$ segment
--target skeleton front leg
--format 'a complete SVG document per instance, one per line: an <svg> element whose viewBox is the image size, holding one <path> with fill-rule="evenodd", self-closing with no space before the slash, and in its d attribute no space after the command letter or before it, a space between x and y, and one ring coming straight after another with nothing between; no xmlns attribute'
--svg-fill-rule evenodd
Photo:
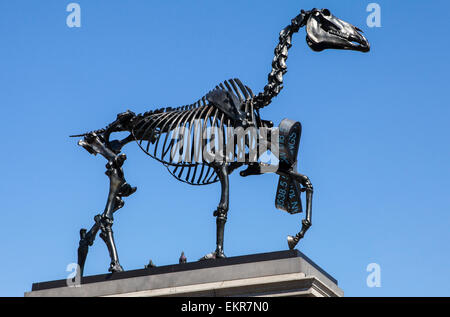
<svg viewBox="0 0 450 317"><path fill-rule="evenodd" d="M225 224L227 220L227 215L229 208L229 181L228 168L226 164L224 164L218 167L217 171L221 185L221 199L217 209L214 213L214 216L216 216L216 224L217 228L216 235L216 249L215 253L217 258L225 258L224 249L223 250Z"/></svg>
<svg viewBox="0 0 450 317"><path fill-rule="evenodd" d="M306 214L305 219L302 220L302 226L300 231L295 237L291 236L288 236L288 245L291 250L295 248L298 243L304 236L307 230L311 227L312 223L312 205L313 187L308 177L304 175L293 172L289 173L304 187L303 189L306 193Z"/></svg>
<svg viewBox="0 0 450 317"><path fill-rule="evenodd" d="M199 260L204 260L222 258L226 258L224 251L224 237L225 225L227 220L227 216L229 208L229 175L233 168L230 168L229 164L225 163L215 164L214 167L219 178L221 186L221 198L219 204L217 208L212 215L216 217L216 249L215 251L204 256Z"/></svg>

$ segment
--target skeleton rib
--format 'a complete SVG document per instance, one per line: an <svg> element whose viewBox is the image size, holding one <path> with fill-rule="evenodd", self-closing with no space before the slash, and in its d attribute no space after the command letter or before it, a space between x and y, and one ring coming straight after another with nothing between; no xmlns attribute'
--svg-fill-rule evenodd
<svg viewBox="0 0 450 317"><path fill-rule="evenodd" d="M209 104L204 96L193 104L176 108L167 108L143 114L141 121L133 128L132 133L140 148L148 155L165 165L171 174L180 181L195 185L201 185L213 183L218 181L217 175L209 160L205 162L204 151L208 146L211 155L223 157L226 161L236 159L236 146L230 155L227 150L227 145L233 136L227 134L227 127L234 127L234 121L214 104ZM251 101L254 96L251 90L238 79L230 79L217 85L216 89L224 90L238 98L242 104L241 111L245 111L248 117L257 127L261 126L259 115L254 109ZM144 141L148 143L144 145Z"/></svg>

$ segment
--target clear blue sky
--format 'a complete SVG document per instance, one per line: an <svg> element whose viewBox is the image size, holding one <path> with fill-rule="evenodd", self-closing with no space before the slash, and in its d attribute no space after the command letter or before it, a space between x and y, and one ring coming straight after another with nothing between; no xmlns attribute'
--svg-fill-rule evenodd
<svg viewBox="0 0 450 317"><path fill-rule="evenodd" d="M257 93L265 86L279 32L302 8L327 7L337 16L363 29L373 48L369 54L340 51L313 52L306 46L304 29L294 39L290 53L284 91L261 115L278 124L285 116L303 123L303 136L300 152L300 171L310 176L316 190L313 205L313 226L299 246L302 251L337 279L348 296L450 296L450 215L449 80L448 1L378 1L382 9L382 28L368 28L366 7L371 1L249 1L148 1L78 0L82 10L82 27L70 29L65 25L69 0L23 1L4 1L0 1L0 58L1 156L2 180L0 184L0 296L22 296L34 282L66 278L66 265L76 261L79 228L92 226L94 215L103 211L109 183L104 173L105 159L87 154L69 135L103 127L115 119L116 114L129 109L139 113L161 106L176 106L191 103L225 79L237 76ZM150 258L158 265L175 264L183 249L191 262L215 249L215 221L212 214L219 200L220 186L193 187L178 182L158 163L149 158L133 143L124 149L128 157L124 167L127 180L139 189L116 215L114 229L121 262L125 269L143 268ZM225 250L228 257L287 249L286 236L298 232L303 215L291 216L275 209L273 201L278 177L269 175L243 179L236 172L231 178L231 203L225 238ZM86 275L105 273L109 265L107 249L98 237L87 259ZM381 267L381 288L369 288L366 284L368 263L378 263Z"/></svg>

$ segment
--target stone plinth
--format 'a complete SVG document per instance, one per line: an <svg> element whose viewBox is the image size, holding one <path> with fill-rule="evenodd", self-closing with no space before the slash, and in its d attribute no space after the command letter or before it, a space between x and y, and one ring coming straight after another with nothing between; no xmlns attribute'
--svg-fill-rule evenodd
<svg viewBox="0 0 450 317"><path fill-rule="evenodd" d="M38 283L34 283L31 292L24 293L26 297L73 296L140 296L144 297L161 296L303 296L315 297L343 296L343 292L337 285L337 281L302 253L296 250L242 256L172 265L107 274L83 277L79 287L68 287L66 280L62 280Z"/></svg>

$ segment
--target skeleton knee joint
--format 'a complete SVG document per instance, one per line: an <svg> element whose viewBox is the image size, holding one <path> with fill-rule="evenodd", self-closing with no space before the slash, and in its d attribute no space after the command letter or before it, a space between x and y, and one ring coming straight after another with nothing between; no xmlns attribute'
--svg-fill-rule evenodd
<svg viewBox="0 0 450 317"><path fill-rule="evenodd" d="M213 215L218 218L217 219L217 220L221 220L226 221L227 219L227 210L223 209L225 208L218 207L216 211L215 211Z"/></svg>
<svg viewBox="0 0 450 317"><path fill-rule="evenodd" d="M307 176L303 176L302 179L302 185L305 187L306 191L313 192L313 186L310 180Z"/></svg>
<svg viewBox="0 0 450 317"><path fill-rule="evenodd" d="M113 219L110 218L104 215L96 215L94 218L95 221L98 226L100 227L101 233L112 231Z"/></svg>
<svg viewBox="0 0 450 317"><path fill-rule="evenodd" d="M310 220L304 219L302 221L302 227L306 230L310 228L312 224Z"/></svg>

